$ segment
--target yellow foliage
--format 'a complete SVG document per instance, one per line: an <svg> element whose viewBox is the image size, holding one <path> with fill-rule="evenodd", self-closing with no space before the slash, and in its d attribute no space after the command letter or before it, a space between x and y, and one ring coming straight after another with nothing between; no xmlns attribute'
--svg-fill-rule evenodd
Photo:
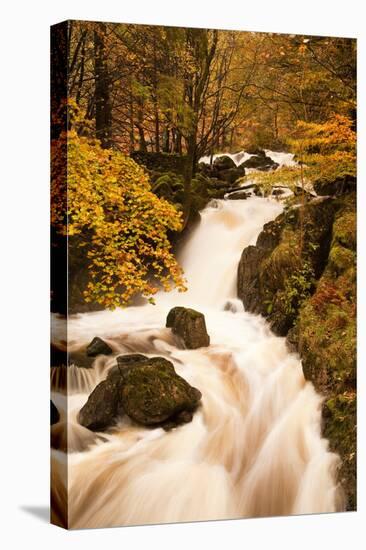
<svg viewBox="0 0 366 550"><path fill-rule="evenodd" d="M330 119L323 123L310 123L299 120L288 142L292 152L296 153L298 160L303 163L302 177L305 182L315 183L315 181L330 182L349 176L356 176L356 134L352 127L352 122L349 118L335 113ZM287 167L285 166L273 172L251 174L250 177L266 188L279 183L289 185L293 184L300 185L301 179L300 166Z"/></svg>
<svg viewBox="0 0 366 550"><path fill-rule="evenodd" d="M64 236L75 236L79 246L86 246L90 279L84 294L86 302L96 302L108 308L127 305L137 293L149 298L157 292L160 283L166 291L175 286L180 290L185 290L182 271L173 254L167 235L168 230L179 231L182 227L181 214L170 203L153 195L147 174L130 158L115 150L103 149L98 141L79 136L74 129L62 134L52 144L51 224ZM67 157L67 175L63 166Z"/></svg>

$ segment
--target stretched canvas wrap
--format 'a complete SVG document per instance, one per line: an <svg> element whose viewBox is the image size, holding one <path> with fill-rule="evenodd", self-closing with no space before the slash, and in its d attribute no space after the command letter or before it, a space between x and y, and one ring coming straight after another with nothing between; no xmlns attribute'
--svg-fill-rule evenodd
<svg viewBox="0 0 366 550"><path fill-rule="evenodd" d="M334 512L356 510L356 39L98 22L68 21L51 27L51 246L52 253L51 434L51 491L52 523L71 529Z"/></svg>

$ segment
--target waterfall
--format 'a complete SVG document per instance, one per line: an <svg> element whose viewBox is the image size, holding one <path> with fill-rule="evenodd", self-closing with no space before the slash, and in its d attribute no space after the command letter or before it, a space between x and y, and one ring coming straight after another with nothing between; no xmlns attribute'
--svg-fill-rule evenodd
<svg viewBox="0 0 366 550"><path fill-rule="evenodd" d="M337 511L341 508L339 491L334 480L339 458L328 451L328 442L321 437L321 398L310 383L305 381L298 356L288 352L284 338L274 336L264 319L244 311L241 303L236 297L236 272L242 249L255 241L264 224L278 215L282 209L281 203L270 199L254 198L233 201L217 200L207 206L179 256L188 282L188 292L158 293L155 304L77 315L68 319L68 341L75 348L84 346L96 335L107 338L115 353L107 358L97 358L94 367L78 374L76 366L68 370L69 394L67 402L61 387L54 386L53 398L61 413L60 422L52 427L56 434L68 421L68 503L69 523L72 528L98 527L327 512ZM126 417L122 417L117 425L106 433L94 434L77 424L77 414L92 390L104 377L114 362L116 354L132 352L164 356L174 364L177 373L202 392L202 405L195 414L192 422L166 433L162 428L150 429L134 424ZM210 347L193 350L177 349L170 330L165 328L166 314L175 305L190 306L204 313L211 342ZM61 449L53 451L53 467L57 496L65 493L60 474L66 459Z"/></svg>

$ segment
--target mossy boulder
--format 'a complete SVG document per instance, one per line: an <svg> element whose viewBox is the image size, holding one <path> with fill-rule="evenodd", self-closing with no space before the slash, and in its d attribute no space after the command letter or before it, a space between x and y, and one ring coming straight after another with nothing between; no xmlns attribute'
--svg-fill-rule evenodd
<svg viewBox="0 0 366 550"><path fill-rule="evenodd" d="M210 340L206 327L205 319L203 314L190 308L178 307L174 307L169 313L167 317L166 324L167 327L172 329L172 332L181 338L186 348L191 349L195 349L209 346Z"/></svg>
<svg viewBox="0 0 366 550"><path fill-rule="evenodd" d="M271 222L265 225L257 240L256 245L247 247L243 252L238 267L238 294L247 310L267 317L274 332L284 337L294 324L301 304L313 293L316 279L321 275L328 258L333 219L337 207L332 199L310 201L304 208L294 208L290 209Z"/></svg>
<svg viewBox="0 0 366 550"><path fill-rule="evenodd" d="M172 363L161 357L149 358L140 354L133 354L117 357L117 364L111 368L105 380L98 384L79 413L78 420L83 426L94 431L103 431L111 427L121 415L126 414L134 421L145 426L161 426L166 429L170 429L180 424L191 421L201 399L201 392L192 386L176 373Z"/></svg>
<svg viewBox="0 0 366 550"><path fill-rule="evenodd" d="M356 314L356 220L355 195L351 194L346 197L338 200L339 208L334 219L330 249L327 264L312 296L303 303L294 326L288 336L291 344L301 355L305 378L313 383L315 387L325 398L323 409L323 435L329 439L331 449L340 455L342 462L338 477L346 496L346 508L353 511L356 507L356 345L357 337Z"/></svg>
<svg viewBox="0 0 366 550"><path fill-rule="evenodd" d="M273 158L267 157L264 153L259 155L254 155L250 157L250 158L240 165L245 168L251 168L256 169L262 171L266 171L277 168L278 164L271 159Z"/></svg>
<svg viewBox="0 0 366 550"><path fill-rule="evenodd" d="M78 413L78 420L81 425L90 430L95 431L102 431L109 428L114 424L117 417L123 413L121 398L121 389L122 381L119 376L113 376L99 383L90 395L87 401Z"/></svg>
<svg viewBox="0 0 366 550"><path fill-rule="evenodd" d="M233 168L230 169L222 170L219 175L221 179L231 185L232 185L239 179L245 175L245 168L242 166Z"/></svg>
<svg viewBox="0 0 366 550"><path fill-rule="evenodd" d="M229 169L236 168L236 164L235 163L229 156L223 155L224 156L217 157L214 161L213 165L216 170L227 170Z"/></svg>
<svg viewBox="0 0 366 550"><path fill-rule="evenodd" d="M176 373L173 364L161 357L156 357L144 362L122 369L121 374L123 381L121 395L124 410L128 416L136 422L145 425L160 425L169 420L170 423L181 420L193 419L190 415L182 415L183 412L192 413L196 408L201 398L201 392L192 386Z"/></svg>
<svg viewBox="0 0 366 550"><path fill-rule="evenodd" d="M340 455L341 463L338 478L344 490L347 510L354 510L356 506L356 200L354 192L340 197L313 200L302 208L290 208L273 221L265 225L257 240L256 246L249 246L243 251L238 270L238 294L243 301L246 310L261 314L266 317L275 333L286 337L291 351L296 351L300 354L305 378L313 383L317 391L324 397L323 416L323 435L330 441L330 449Z"/></svg>
<svg viewBox="0 0 366 550"><path fill-rule="evenodd" d="M357 506L357 497L356 493L357 485L357 466L356 462L357 454L357 399L355 391L346 391L326 400L323 406L323 435L329 440L331 450L337 453L341 456L342 462L338 475L339 482L344 489L346 500L346 508L349 510L356 510Z"/></svg>
<svg viewBox="0 0 366 550"><path fill-rule="evenodd" d="M243 191L239 190L241 191L237 191L231 192L229 193L226 198L230 200L244 200L250 197L251 194L249 192Z"/></svg>

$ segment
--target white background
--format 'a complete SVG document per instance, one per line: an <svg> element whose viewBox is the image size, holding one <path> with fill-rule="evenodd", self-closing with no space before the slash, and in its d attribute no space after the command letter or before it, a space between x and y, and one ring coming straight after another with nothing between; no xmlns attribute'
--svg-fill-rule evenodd
<svg viewBox="0 0 366 550"><path fill-rule="evenodd" d="M366 403L365 386L365 217L365 123L365 27L361 1L316 0L226 1L195 0L171 1L143 0L92 0L26 1L14 0L2 5L1 23L0 108L1 161L0 166L1 275L0 296L1 343L0 424L1 457L0 512L0 542L4 549L28 547L40 549L51 548L89 549L118 547L127 548L202 548L274 548L302 550L306 548L357 549L365 547L365 407ZM49 129L49 25L68 18L179 25L358 37L359 41L359 88L362 92L359 103L359 291L359 434L359 509L357 513L219 522L67 532L48 524L47 513L49 482L49 347L49 255L48 251L49 193L48 145Z"/></svg>

